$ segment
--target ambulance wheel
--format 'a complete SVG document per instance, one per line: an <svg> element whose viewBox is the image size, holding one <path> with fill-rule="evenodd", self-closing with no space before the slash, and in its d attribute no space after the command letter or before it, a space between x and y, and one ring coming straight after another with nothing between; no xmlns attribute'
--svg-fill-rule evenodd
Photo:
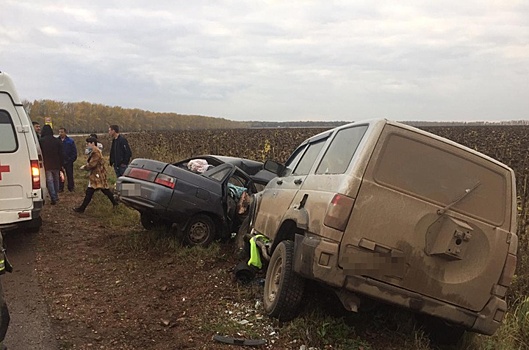
<svg viewBox="0 0 529 350"><path fill-rule="evenodd" d="M269 263L266 275L264 290L263 303L265 310L269 316L274 317L282 321L287 321L293 319L297 314L303 295L305 283L305 279L293 271L294 256L294 242L286 240L279 243L273 253Z"/></svg>

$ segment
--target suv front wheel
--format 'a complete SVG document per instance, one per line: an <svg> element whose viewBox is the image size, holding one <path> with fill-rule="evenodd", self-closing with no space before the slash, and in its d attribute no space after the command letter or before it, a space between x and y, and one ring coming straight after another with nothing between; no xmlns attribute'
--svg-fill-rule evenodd
<svg viewBox="0 0 529 350"><path fill-rule="evenodd" d="M301 301L303 296L305 280L293 271L294 255L294 243L288 240L280 242L274 251L270 260L266 275L263 302L265 310L269 316L275 317L282 321L286 321L290 320L296 316Z"/></svg>

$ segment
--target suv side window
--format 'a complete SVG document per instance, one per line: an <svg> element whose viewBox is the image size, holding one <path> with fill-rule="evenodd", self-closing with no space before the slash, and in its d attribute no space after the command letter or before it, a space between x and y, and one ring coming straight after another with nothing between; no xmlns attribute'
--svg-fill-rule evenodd
<svg viewBox="0 0 529 350"><path fill-rule="evenodd" d="M290 156L285 165L285 174L282 176L288 176L292 174L293 170L294 167L298 164L299 160L303 154L307 147L307 145L303 145L305 146L300 147Z"/></svg>
<svg viewBox="0 0 529 350"><path fill-rule="evenodd" d="M316 158L317 158L327 139L322 139L310 144L309 144L307 149L300 160L298 164L294 170L293 175L307 175L312 167Z"/></svg>
<svg viewBox="0 0 529 350"><path fill-rule="evenodd" d="M9 114L5 110L0 110L0 153L8 153L16 151L17 147L17 141L14 127Z"/></svg>
<svg viewBox="0 0 529 350"><path fill-rule="evenodd" d="M316 171L316 174L343 174L347 169L368 127L367 125L358 126L344 129L338 131L335 137L332 141Z"/></svg>

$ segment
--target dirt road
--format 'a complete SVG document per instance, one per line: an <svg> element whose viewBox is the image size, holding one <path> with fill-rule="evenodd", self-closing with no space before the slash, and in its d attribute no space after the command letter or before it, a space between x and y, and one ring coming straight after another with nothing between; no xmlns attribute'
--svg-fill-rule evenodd
<svg viewBox="0 0 529 350"><path fill-rule="evenodd" d="M6 234L5 243L10 261L14 267L13 273L2 276L2 280L5 296L10 310L11 320L5 343L10 350L56 350L58 346L51 328L51 324L46 302L38 282L36 270L36 259L37 235L15 232Z"/></svg>
<svg viewBox="0 0 529 350"><path fill-rule="evenodd" d="M228 253L211 254L196 252L197 256L182 247L153 247L149 240L141 239L147 234L139 226L139 218L128 224L116 219L131 210L121 206L110 215L100 212L113 209L106 198L98 193L84 215L73 212L72 208L82 200L83 192L63 193L57 206L46 206L42 212L43 226L38 234L7 234L5 241L10 259L14 266L14 273L2 276L6 298L11 314L11 322L5 343L10 350L117 349L129 350L142 349L217 349L226 347L212 340L212 334L223 325L227 315L247 318L240 315L245 295L231 283L230 268L236 264ZM157 244L175 242L170 237ZM255 321L255 327L266 320ZM247 304L254 305L254 299ZM258 327L268 332L268 328ZM245 324L244 328L253 327ZM241 348L236 346L230 350Z"/></svg>

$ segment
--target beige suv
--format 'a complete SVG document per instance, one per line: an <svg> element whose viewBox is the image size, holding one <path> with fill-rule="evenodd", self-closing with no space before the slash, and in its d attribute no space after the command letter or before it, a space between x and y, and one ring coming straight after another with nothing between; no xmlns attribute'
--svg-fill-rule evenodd
<svg viewBox="0 0 529 350"><path fill-rule="evenodd" d="M491 335L499 326L506 312L505 296L515 270L517 249L515 180L513 171L505 165L489 157L451 141L403 124L386 120L373 120L345 125L319 134L303 142L290 157L285 166L269 160L264 167L278 174L256 197L250 222L251 234L265 236L270 241L259 239L262 257L268 261L264 294L264 306L269 315L285 320L295 317L301 300L306 279L318 281L333 288L347 310L356 311L365 297L405 307L438 321L452 330L466 330Z"/></svg>

